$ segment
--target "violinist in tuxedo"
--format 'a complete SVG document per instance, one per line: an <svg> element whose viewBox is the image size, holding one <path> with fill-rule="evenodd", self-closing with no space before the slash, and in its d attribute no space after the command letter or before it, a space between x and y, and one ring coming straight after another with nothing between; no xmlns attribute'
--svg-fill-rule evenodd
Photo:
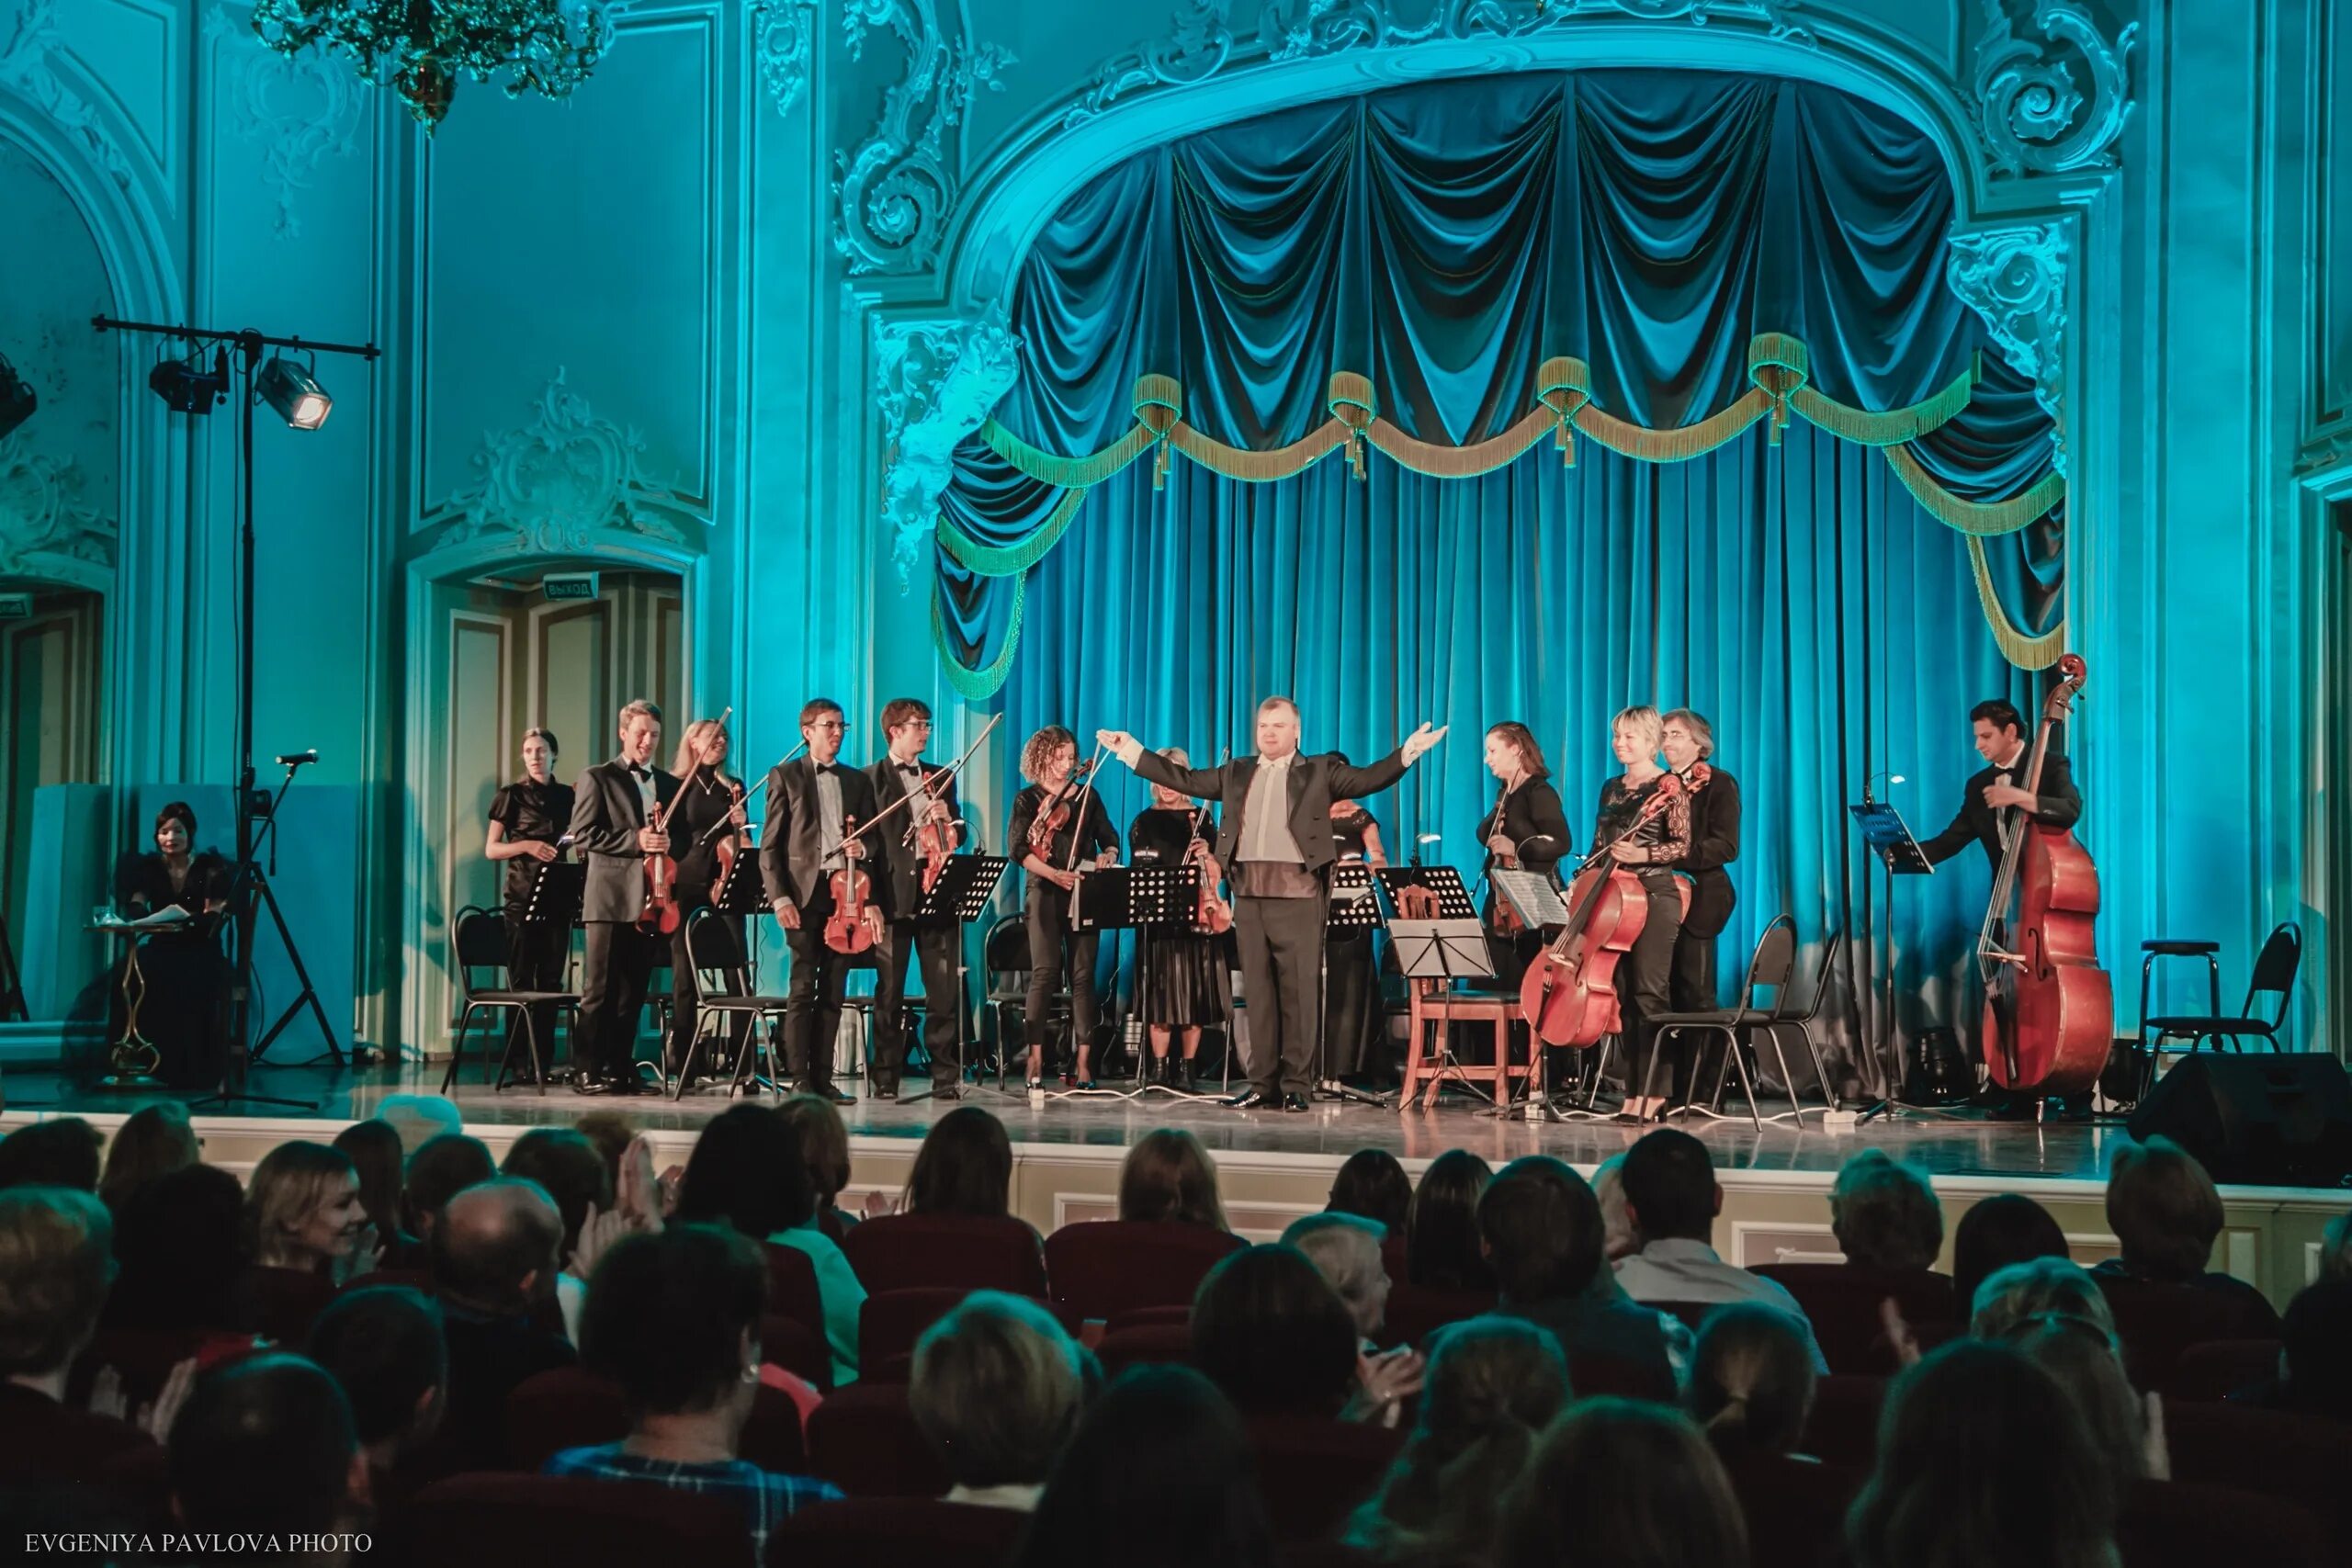
<svg viewBox="0 0 2352 1568"><path fill-rule="evenodd" d="M1677 1012L1718 1009L1716 944L1736 903L1736 892L1725 867L1739 855L1742 807L1736 778L1713 761L1714 740L1710 722L1693 710L1679 707L1663 716L1661 749L1669 772L1683 780L1690 813L1690 848L1673 868L1691 880L1690 903L1678 931L1669 982L1670 1008Z"/></svg>
<svg viewBox="0 0 2352 1568"><path fill-rule="evenodd" d="M1541 933L1518 925L1498 891L1491 889L1491 874L1498 869L1521 869L1540 874L1557 885L1556 865L1573 843L1560 798L1551 781L1540 746L1529 728L1513 720L1492 725L1485 736L1485 761L1500 786L1495 807L1478 824L1476 836L1487 851L1483 872L1490 878L1486 919L1499 951L1498 971L1507 990L1513 990L1542 941Z"/></svg>
<svg viewBox="0 0 2352 1568"><path fill-rule="evenodd" d="M619 755L582 771L574 784L570 836L586 868L582 907L585 944L574 1089L582 1094L630 1094L640 1092L633 1064L638 1026L661 936L641 931L636 923L646 903L645 856L670 852L669 836L652 823L657 805L665 810L675 798L680 780L650 764L661 738L662 714L651 702L637 698L619 710Z"/></svg>
<svg viewBox="0 0 2352 1568"><path fill-rule="evenodd" d="M1374 794L1391 785L1446 732L1424 724L1382 761L1359 769L1336 754L1307 756L1299 752L1300 714L1289 697L1272 696L1261 703L1255 716L1256 753L1211 768L1184 767L1145 749L1134 736L1117 730L1098 731L1098 740L1142 777L1192 797L1215 801L1222 807L1216 853L1235 894L1235 927L1250 1021L1249 1090L1225 1102L1229 1106L1305 1112L1321 1022L1318 992L1330 867L1337 856L1331 816L1334 801Z"/></svg>
<svg viewBox="0 0 2352 1568"><path fill-rule="evenodd" d="M838 761L847 727L842 707L827 698L807 702L799 716L807 755L777 766L768 774L766 812L760 850L763 884L772 909L785 931L791 962L784 1043L794 1090L851 1104L831 1081L849 957L826 944L823 927L835 909L832 874L870 855L871 837L860 831L877 813L874 784L868 775ZM888 874L874 877L864 920L877 941L883 933L889 893Z"/></svg>
<svg viewBox="0 0 2352 1568"><path fill-rule="evenodd" d="M1988 765L1970 777L1958 812L1945 830L1921 842L1922 853L1930 863L1940 863L1962 852L1971 842L1981 844L1990 863L1996 870L2001 860L2004 831L2020 810L2042 826L2070 829L2079 818L2083 805L2066 760L2053 749L2045 756L2038 795L2020 787L2030 745L2018 709L2005 700L1980 702L1971 712L1974 747Z"/></svg>
<svg viewBox="0 0 2352 1568"><path fill-rule="evenodd" d="M930 1061L933 1098L954 1100L960 1094L960 1053L964 1011L958 956L962 932L955 923L917 927L910 918L922 901L923 862L916 851L915 831L927 823L944 829L951 851L962 848L965 837L954 778L921 761L933 729L932 710L917 698L899 698L886 705L880 716L888 750L867 770L879 808L893 815L877 835L876 873L888 880L890 916L878 946L876 1010L878 1032L873 1097L896 1100L909 1042L903 1009L910 957L919 960L923 984L924 1039ZM898 804L911 795L919 797L901 809ZM925 783L936 772L936 785Z"/></svg>

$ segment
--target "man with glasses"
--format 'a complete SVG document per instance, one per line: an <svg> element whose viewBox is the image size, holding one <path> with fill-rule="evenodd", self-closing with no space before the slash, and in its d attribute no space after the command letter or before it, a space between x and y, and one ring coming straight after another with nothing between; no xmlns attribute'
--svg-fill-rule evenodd
<svg viewBox="0 0 2352 1568"><path fill-rule="evenodd" d="M772 769L767 783L767 807L760 852L764 888L790 952L790 977L785 1028L785 1046L792 1089L850 1104L831 1080L850 954L828 946L823 930L835 907L831 877L866 853L867 842L850 837L876 817L876 802L872 779L838 761L847 728L840 704L820 697L805 704L799 717L807 755ZM867 931L879 939L890 893L886 874L874 879L865 918Z"/></svg>
<svg viewBox="0 0 2352 1568"><path fill-rule="evenodd" d="M888 882L891 917L878 947L876 1016L878 1032L872 1093L876 1100L896 1100L908 1044L903 1010L910 955L919 956L923 982L924 1033L934 1098L952 1100L959 1096L963 996L956 956L962 930L953 922L918 927L910 918L922 900L924 863L913 842L916 829L930 823L944 827L951 853L964 844L955 780L921 762L933 728L931 709L917 698L889 701L880 715L888 750L867 770L880 809L892 814L878 837L876 876ZM935 771L943 774L935 786L926 787L925 779ZM898 803L910 795L917 797L900 810Z"/></svg>

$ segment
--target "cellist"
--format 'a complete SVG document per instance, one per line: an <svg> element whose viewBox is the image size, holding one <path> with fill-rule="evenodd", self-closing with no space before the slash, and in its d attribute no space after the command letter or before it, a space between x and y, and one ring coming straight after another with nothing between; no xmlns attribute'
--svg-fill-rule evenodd
<svg viewBox="0 0 2352 1568"><path fill-rule="evenodd" d="M2053 751L2045 760L2039 795L2020 788L2019 774L2026 761L2030 739L2016 706L2004 699L1979 702L1970 712L1975 749L1988 764L1968 779L1960 808L1948 828L1920 843L1923 855L1931 863L1939 863L1958 854L1972 841L1982 843L1990 863L1997 867L2001 857L2004 833L2013 811L2023 809L2042 826L2070 829L2081 817L2082 802L2065 757Z"/></svg>
<svg viewBox="0 0 2352 1568"><path fill-rule="evenodd" d="M723 836L737 852L745 844L742 784L724 772L730 740L723 718L696 720L683 731L671 770L682 783L665 821L675 863L674 895L681 919L672 937L673 1009L669 1061L683 1064L697 1026L699 987L687 946L687 931L695 910L711 906L718 868L718 842ZM742 941L740 919L721 916L735 932L739 950Z"/></svg>
<svg viewBox="0 0 2352 1568"><path fill-rule="evenodd" d="M963 1004L958 960L962 927L953 924L917 926L911 920L923 895L922 862L915 848L915 829L927 823L940 827L951 850L961 847L965 838L954 778L946 770L927 768L921 760L933 734L933 711L921 700L904 696L887 703L880 715L888 750L867 771L879 807L887 812L910 795L918 797L877 831L876 871L889 881L891 917L878 943L876 1012L877 1032L873 1099L896 1100L910 1038L902 1019L910 956L919 959L923 986L924 1034L934 1099L952 1100L960 1097Z"/></svg>
<svg viewBox="0 0 2352 1568"><path fill-rule="evenodd" d="M1628 1087L1620 1119L1637 1122L1661 1120L1671 1097L1642 1094L1651 1076L1651 1056L1660 1047L1648 1019L1669 1010L1672 962L1680 927L1680 897L1670 867L1688 855L1690 843L1690 796L1657 760L1664 739L1661 716L1656 706L1641 705L1621 710L1612 722L1612 750L1623 772L1605 782L1600 795L1594 839L1596 852L1605 852L1638 876L1647 898L1647 917L1621 972L1621 1038L1626 1048ZM1678 1040L1665 1061L1671 1092L1686 1089L1687 1052ZM1665 792L1665 806L1644 817L1654 796Z"/></svg>
<svg viewBox="0 0 2352 1568"><path fill-rule="evenodd" d="M831 1079L850 955L828 945L823 935L827 917L834 911L834 878L873 852L869 842L850 826L872 821L878 808L869 775L838 761L846 731L844 710L830 698L815 698L805 704L798 716L807 755L772 769L766 785L766 811L760 849L763 887L790 952L790 977L784 1035L792 1090L851 1104ZM876 878L865 913L867 928L878 935L889 896L888 877Z"/></svg>

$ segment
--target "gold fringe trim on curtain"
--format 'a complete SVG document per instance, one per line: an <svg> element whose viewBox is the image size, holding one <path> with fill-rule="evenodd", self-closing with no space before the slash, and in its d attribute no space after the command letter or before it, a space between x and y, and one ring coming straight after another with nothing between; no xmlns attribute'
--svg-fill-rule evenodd
<svg viewBox="0 0 2352 1568"><path fill-rule="evenodd" d="M1024 573L1054 547L1069 525L1088 492L1084 488L1072 488L1063 495L1040 526L1018 547L994 547L971 538L941 513L935 523L935 535L943 548L965 569L983 576L999 577Z"/></svg>
<svg viewBox="0 0 2352 1568"><path fill-rule="evenodd" d="M1449 478L1475 477L1504 468L1561 427L1561 417L1554 408L1537 408L1498 435L1464 446L1441 446L1417 439L1385 419L1374 419L1366 432L1370 444L1414 472Z"/></svg>
<svg viewBox="0 0 2352 1568"><path fill-rule="evenodd" d="M973 669L953 655L934 589L931 618L934 648L942 653L947 682L966 702L985 702L1001 688L1019 644L1025 612L1025 571L1015 579L1006 634L997 657L985 666Z"/></svg>
<svg viewBox="0 0 2352 1568"><path fill-rule="evenodd" d="M1033 446L992 419L984 423L978 433L982 440L1005 461L1028 477L1059 488L1089 488L1113 477L1149 449L1157 439L1148 428L1140 424L1110 446L1089 456L1078 457L1057 457Z"/></svg>
<svg viewBox="0 0 2352 1568"><path fill-rule="evenodd" d="M1912 440L1946 423L1966 408L1981 378L1981 355L1973 357L1971 367L1941 391L1909 408L1876 412L1844 404L1807 386L1792 390L1788 400L1796 413L1836 436L1859 445L1889 446Z"/></svg>
<svg viewBox="0 0 2352 1568"><path fill-rule="evenodd" d="M1575 428L1608 448L1638 459L1654 462L1681 461L1702 455L1734 439L1771 411L1771 399L1760 389L1752 389L1726 408L1694 424L1656 431L1608 414L1589 402L1575 414Z"/></svg>
<svg viewBox="0 0 2352 1568"><path fill-rule="evenodd" d="M2050 632L2034 637L2017 629L2001 604L1992 578L1983 536L1970 535L1966 541L1980 606L1998 649L2012 665L2031 670L2043 670L2056 663L2065 649L2066 626L2063 618Z"/></svg>
<svg viewBox="0 0 2352 1568"><path fill-rule="evenodd" d="M1974 502L1951 493L1936 481L1905 446L1896 445L1881 449L1899 479L1925 509L1945 525L1974 536L1990 536L2017 532L2048 513L2065 498L2065 480L2053 471L2018 496L1994 502Z"/></svg>

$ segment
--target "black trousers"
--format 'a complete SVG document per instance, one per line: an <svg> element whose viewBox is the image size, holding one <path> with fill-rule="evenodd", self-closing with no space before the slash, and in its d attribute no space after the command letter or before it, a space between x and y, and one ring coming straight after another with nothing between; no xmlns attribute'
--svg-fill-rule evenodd
<svg viewBox="0 0 2352 1568"><path fill-rule="evenodd" d="M1385 1073L1385 1020L1379 977L1374 960L1373 932L1363 931L1329 938L1326 951L1328 968L1328 1071L1332 1077L1344 1078Z"/></svg>
<svg viewBox="0 0 2352 1568"><path fill-rule="evenodd" d="M631 1074L639 1021L661 938L640 931L632 921L587 921L580 1029L582 1037L575 1051L580 1071L593 1077L617 1078Z"/></svg>
<svg viewBox="0 0 2352 1568"><path fill-rule="evenodd" d="M1723 1006L1717 991L1717 937L1702 937L1685 928L1679 931L1671 960L1669 989L1672 1010L1679 1012L1713 1010Z"/></svg>
<svg viewBox="0 0 2352 1568"><path fill-rule="evenodd" d="M1040 878L1031 879L1025 909L1032 964L1023 1016L1027 1045L1045 1048L1051 1045L1049 1016L1054 992L1066 985L1070 996L1072 1061L1078 1043L1091 1043L1100 1018L1095 985L1098 936L1093 931L1073 932L1069 928L1071 894Z"/></svg>
<svg viewBox="0 0 2352 1568"><path fill-rule="evenodd" d="M919 926L908 921L891 921L876 952L877 968L876 1004L877 1029L876 1076L882 1085L898 1085L910 1043L903 1021L910 957L918 959L923 984L924 1039L934 1085L951 1085L960 1080L964 1008L958 961L962 932L960 925Z"/></svg>
<svg viewBox="0 0 2352 1568"><path fill-rule="evenodd" d="M812 900L799 908L800 927L785 932L791 964L784 1032L787 1070L797 1089L816 1089L831 1085L850 955L833 951L824 942L823 926L834 908L829 876L821 881Z"/></svg>
<svg viewBox="0 0 2352 1568"><path fill-rule="evenodd" d="M504 911L508 942L507 985L515 990L559 991L566 990L571 930L569 922L526 922L523 908L509 905ZM528 1009L529 1025L537 1043L537 1058L544 1065L553 1065L557 1009L549 1004ZM519 1061L528 1055L528 1048L520 1037L525 1030L525 1015L519 1010L510 1014L508 1043ZM575 1055L582 1050L582 1042L573 1041Z"/></svg>
<svg viewBox="0 0 2352 1568"><path fill-rule="evenodd" d="M1319 985L1328 897L1240 897L1235 898L1235 926L1250 1027L1246 1070L1252 1087L1265 1096L1308 1093L1321 1027Z"/></svg>
<svg viewBox="0 0 2352 1568"><path fill-rule="evenodd" d="M1641 874L1649 905L1646 920L1630 953L1618 967L1616 987L1621 999L1621 1036L1626 1047L1629 1095L1644 1094L1653 1054L1663 1054L1657 1080L1648 1092L1681 1098L1688 1087L1690 1049L1686 1036L1677 1035L1661 1044L1647 1019L1672 1010L1671 990L1673 961L1680 926L1680 900L1670 874L1660 872Z"/></svg>

